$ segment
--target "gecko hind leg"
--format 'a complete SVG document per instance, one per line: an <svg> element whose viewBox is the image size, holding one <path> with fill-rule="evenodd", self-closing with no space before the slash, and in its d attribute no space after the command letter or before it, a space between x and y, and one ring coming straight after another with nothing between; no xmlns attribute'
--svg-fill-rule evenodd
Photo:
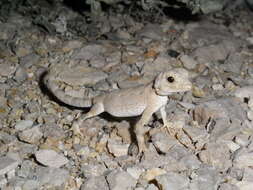
<svg viewBox="0 0 253 190"><path fill-rule="evenodd" d="M99 103L96 104L95 104L91 107L90 111L83 116L83 117L81 116L76 120L73 122L72 126L71 130L72 129L75 135L78 135L83 136L80 130L80 128L79 128L83 121L85 121L85 120L93 117L98 115L103 112L104 112L104 109L103 104Z"/></svg>

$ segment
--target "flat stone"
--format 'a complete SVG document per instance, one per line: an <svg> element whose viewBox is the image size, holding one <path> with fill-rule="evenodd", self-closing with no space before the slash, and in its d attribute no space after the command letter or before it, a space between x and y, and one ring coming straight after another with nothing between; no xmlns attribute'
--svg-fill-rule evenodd
<svg viewBox="0 0 253 190"><path fill-rule="evenodd" d="M149 75L153 75L152 79L159 73L163 71L170 70L172 67L172 63L175 63L175 60L168 56L162 55L164 56L159 56L158 58L153 61L146 61L144 65L141 70L142 73Z"/></svg>
<svg viewBox="0 0 253 190"><path fill-rule="evenodd" d="M108 176L106 178L109 185L109 188L115 190L124 190L133 189L136 185L137 184L137 180L132 177L131 175L124 171L115 170L108 174Z"/></svg>
<svg viewBox="0 0 253 190"><path fill-rule="evenodd" d="M186 125L183 127L183 129L191 139L193 143L194 142L196 147L200 149L207 140L209 136L209 135L205 129L192 126Z"/></svg>
<svg viewBox="0 0 253 190"><path fill-rule="evenodd" d="M0 138L1 142L2 142L6 145L10 145L16 142L17 141L17 137L12 135L7 134L9 133L1 132L0 134Z"/></svg>
<svg viewBox="0 0 253 190"><path fill-rule="evenodd" d="M156 181L162 189L166 189L181 190L187 188L189 185L189 179L186 177L176 173L172 172L169 172L163 175L157 176L155 179Z"/></svg>
<svg viewBox="0 0 253 190"><path fill-rule="evenodd" d="M14 73L16 69L16 67L10 63L4 63L0 64L0 76L9 77L13 74L14 74Z"/></svg>
<svg viewBox="0 0 253 190"><path fill-rule="evenodd" d="M97 176L99 177L94 177L90 178L83 183L85 184L82 184L81 189L82 190L109 190L109 188L104 176Z"/></svg>
<svg viewBox="0 0 253 190"><path fill-rule="evenodd" d="M186 157L189 156L190 153L188 152L186 148L178 143L169 150L165 155L159 154L158 154L156 150L152 150L156 147L151 146L152 144L149 145L149 150L151 150L152 151L146 151L145 153L145 157L142 161L140 165L147 169L155 168L163 168L167 170L165 171L183 171L187 170L186 166L184 163L180 162L180 158L181 159L186 156Z"/></svg>
<svg viewBox="0 0 253 190"><path fill-rule="evenodd" d="M253 184L253 182L251 181L243 181L245 180L241 181L237 183L236 184L236 185L239 190L252 190Z"/></svg>
<svg viewBox="0 0 253 190"><path fill-rule="evenodd" d="M158 133L157 133L153 135L152 136L152 141L155 147L161 151L162 152L167 153L171 148L172 147L177 144L179 143L174 139L176 138L174 138L169 135L165 133L160 132Z"/></svg>
<svg viewBox="0 0 253 190"><path fill-rule="evenodd" d="M199 153L199 157L201 161L205 163L213 166L220 169L221 170L225 170L232 166L232 160L229 158L231 157L229 148L228 147L225 143L218 142L216 143L209 143L206 145L204 150Z"/></svg>
<svg viewBox="0 0 253 190"><path fill-rule="evenodd" d="M149 184L145 190L159 190L158 187L157 187L153 184ZM137 189L136 188L136 190L137 190ZM143 190L144 190L144 189L143 188Z"/></svg>
<svg viewBox="0 0 253 190"><path fill-rule="evenodd" d="M0 175L0 188L1 188L5 185L7 184L7 180L5 176L4 175Z"/></svg>
<svg viewBox="0 0 253 190"><path fill-rule="evenodd" d="M224 183L219 186L219 190L239 190L239 188L235 185L227 183Z"/></svg>
<svg viewBox="0 0 253 190"><path fill-rule="evenodd" d="M107 169L105 165L101 163L97 163L98 162L94 163L91 163L83 165L82 164L81 170L83 175L87 178L91 178L101 176L107 171Z"/></svg>
<svg viewBox="0 0 253 190"><path fill-rule="evenodd" d="M163 36L162 28L159 25L155 24L149 24L145 26L144 26L142 30L138 32L139 36L144 37L145 37L156 40L161 40Z"/></svg>
<svg viewBox="0 0 253 190"><path fill-rule="evenodd" d="M82 43L81 41L77 40L70 40L72 41L67 41L63 46L63 48L62 48L64 52L68 52L74 49L81 48L83 44Z"/></svg>
<svg viewBox="0 0 253 190"><path fill-rule="evenodd" d="M244 100L244 98L253 98L253 86L246 86L239 88L234 91L234 96L240 98L243 102Z"/></svg>
<svg viewBox="0 0 253 190"><path fill-rule="evenodd" d="M190 69L194 69L198 63L190 56L186 55L182 55L180 58L180 60L183 64L185 68Z"/></svg>
<svg viewBox="0 0 253 190"><path fill-rule="evenodd" d="M190 170L195 170L199 168L200 168L201 164L202 164L196 156L192 154L188 154L190 155L187 155L180 159L179 162L182 165L186 168Z"/></svg>
<svg viewBox="0 0 253 190"><path fill-rule="evenodd" d="M28 75L26 71L23 67L20 67L16 70L15 75L14 77L17 82L24 82L28 77Z"/></svg>
<svg viewBox="0 0 253 190"><path fill-rule="evenodd" d="M203 167L199 169L194 172L191 177L192 177L191 184L190 183L191 189L192 190L211 190L218 189L218 186L220 178L218 171L216 170L212 167L202 166Z"/></svg>
<svg viewBox="0 0 253 190"><path fill-rule="evenodd" d="M158 168L153 168L148 170L143 174L143 178L148 181L149 181L149 182L153 180L158 176L166 174L166 171L164 169Z"/></svg>
<svg viewBox="0 0 253 190"><path fill-rule="evenodd" d="M17 122L15 126L13 127L17 130L21 130L20 131L27 129L25 128L29 128L32 127L33 123L33 121L29 120L22 120L18 122Z"/></svg>
<svg viewBox="0 0 253 190"><path fill-rule="evenodd" d="M115 157L124 156L128 154L128 152L129 144L122 144L121 142L113 140L114 139L109 139L107 145L109 152L112 153Z"/></svg>
<svg viewBox="0 0 253 190"><path fill-rule="evenodd" d="M138 179L140 176L143 171L144 173L144 169L143 169L139 167L134 167L136 166L127 168L127 172L134 178L138 180Z"/></svg>
<svg viewBox="0 0 253 190"><path fill-rule="evenodd" d="M246 118L246 113L243 108L240 102L235 98L221 98L219 99L218 99L202 103L195 107L194 112L194 116L196 121L197 120L199 124L206 124L209 118L216 119L220 119L233 120L237 119L243 122Z"/></svg>
<svg viewBox="0 0 253 190"><path fill-rule="evenodd" d="M236 183L235 184L238 188L240 190L252 190L253 184L253 169L249 167L247 167L242 170L244 171L242 179Z"/></svg>
<svg viewBox="0 0 253 190"><path fill-rule="evenodd" d="M23 131L18 134L19 139L23 141L31 144L35 144L39 142L39 140L43 137L43 133L40 130L40 126L35 126L29 129L27 129Z"/></svg>
<svg viewBox="0 0 253 190"><path fill-rule="evenodd" d="M19 163L18 161L6 156L2 157L0 157L0 176L5 174L11 171L12 170L13 170L17 167Z"/></svg>
<svg viewBox="0 0 253 190"><path fill-rule="evenodd" d="M24 178L28 178L32 176L33 170L35 166L35 163L29 160L26 160L22 162L21 166L17 172L17 175L20 177Z"/></svg>
<svg viewBox="0 0 253 190"><path fill-rule="evenodd" d="M35 190L39 189L40 185L40 183L36 180L35 180L29 179L31 180L26 180L22 187L22 190Z"/></svg>
<svg viewBox="0 0 253 190"><path fill-rule="evenodd" d="M36 160L42 164L46 166L57 168L58 168L68 163L68 159L65 157L59 154L53 150L47 149L43 149L45 150L40 150L35 153Z"/></svg>
<svg viewBox="0 0 253 190"><path fill-rule="evenodd" d="M223 40L231 40L232 36L231 32L228 31L226 27L209 22L204 21L194 25L192 24L187 25L187 29L185 31L183 35L183 37L187 40L189 47L193 48L193 49L198 47L202 45L211 44L219 42Z"/></svg>
<svg viewBox="0 0 253 190"><path fill-rule="evenodd" d="M40 57L36 54L34 53L30 53L32 54L29 54L25 56L20 58L20 66L24 67L25 68L29 68L33 65L34 65L39 62Z"/></svg>
<svg viewBox="0 0 253 190"><path fill-rule="evenodd" d="M197 60L197 62L202 64L206 63L210 63L221 60L225 60L230 53L234 53L235 51L234 44L230 41L226 41L216 44L209 45L204 47L200 47L193 51L191 55L193 58Z"/></svg>
<svg viewBox="0 0 253 190"><path fill-rule="evenodd" d="M75 51L72 56L74 60L75 59L90 60L97 56L98 55L99 55L105 52L106 48L101 45L97 44L89 44L82 48Z"/></svg>
<svg viewBox="0 0 253 190"><path fill-rule="evenodd" d="M251 167L253 166L253 152L249 152L245 150L244 150L240 152L239 152L236 156L234 160L234 165L238 167L238 168L242 168Z"/></svg>
<svg viewBox="0 0 253 190"><path fill-rule="evenodd" d="M36 175L38 180L41 186L42 185L47 184L55 186L60 186L66 182L69 177L69 172L67 170L58 168L57 168L39 167L36 172L35 175Z"/></svg>

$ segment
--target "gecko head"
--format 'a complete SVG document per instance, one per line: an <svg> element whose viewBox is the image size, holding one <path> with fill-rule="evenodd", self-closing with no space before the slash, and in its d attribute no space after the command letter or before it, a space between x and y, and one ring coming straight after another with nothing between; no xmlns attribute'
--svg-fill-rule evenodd
<svg viewBox="0 0 253 190"><path fill-rule="evenodd" d="M176 92L183 92L188 91L192 89L192 84L189 79L189 72L182 68L177 68L165 72L161 72L156 78L153 86L155 90L158 95L166 96Z"/></svg>

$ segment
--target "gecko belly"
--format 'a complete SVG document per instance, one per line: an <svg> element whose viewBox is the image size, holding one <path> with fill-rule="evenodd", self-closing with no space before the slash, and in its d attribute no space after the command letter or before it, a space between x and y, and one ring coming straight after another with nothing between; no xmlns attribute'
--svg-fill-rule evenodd
<svg viewBox="0 0 253 190"><path fill-rule="evenodd" d="M113 116L120 117L130 117L137 116L142 114L146 106L145 105L141 105L131 104L132 105L127 104L129 105L119 106L112 106L106 107L105 105L105 111Z"/></svg>
<svg viewBox="0 0 253 190"><path fill-rule="evenodd" d="M122 90L113 92L109 94L105 97L103 101L104 107L104 111L107 112L112 115L118 117L129 117L141 115L146 107L147 103L144 92L145 90L144 86L142 86L137 88L127 89Z"/></svg>

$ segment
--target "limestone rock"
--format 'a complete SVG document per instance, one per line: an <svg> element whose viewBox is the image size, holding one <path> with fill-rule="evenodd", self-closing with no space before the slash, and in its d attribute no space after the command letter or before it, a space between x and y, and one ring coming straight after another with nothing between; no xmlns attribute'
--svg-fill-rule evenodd
<svg viewBox="0 0 253 190"><path fill-rule="evenodd" d="M36 160L42 164L46 166L58 168L68 163L68 159L65 157L59 154L53 150L45 149L44 150L40 150L35 153Z"/></svg>
<svg viewBox="0 0 253 190"><path fill-rule="evenodd" d="M11 158L7 156L2 156L4 157L0 157L0 176L5 174L11 171L12 170L13 170L17 167L19 163L18 161Z"/></svg>
<svg viewBox="0 0 253 190"><path fill-rule="evenodd" d="M108 174L108 176L106 178L109 184L109 188L112 190L127 190L135 187L137 183L137 180L132 177L131 175L124 171L116 170L115 170Z"/></svg>

